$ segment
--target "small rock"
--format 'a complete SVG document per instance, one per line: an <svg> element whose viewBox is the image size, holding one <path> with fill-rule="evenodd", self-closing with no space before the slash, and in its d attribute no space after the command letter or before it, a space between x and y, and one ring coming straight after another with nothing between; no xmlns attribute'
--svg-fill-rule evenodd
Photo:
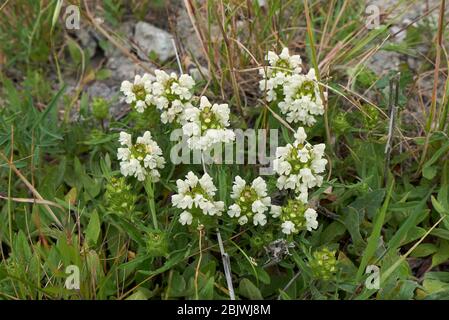
<svg viewBox="0 0 449 320"><path fill-rule="evenodd" d="M86 90L90 98L91 97L101 97L108 100L111 99L112 96L117 95L118 95L118 91L113 91L113 89L107 85L101 82L97 81L95 81Z"/></svg>
<svg viewBox="0 0 449 320"><path fill-rule="evenodd" d="M129 39L131 39L133 35L134 25L135 24L131 21L126 21L128 22L121 23L118 29L116 32L120 38L124 40L125 41L119 41L121 45L131 52L132 48L132 47L129 43ZM123 56L123 54L118 48L108 41L106 43L105 50L104 54L106 58L116 57Z"/></svg>
<svg viewBox="0 0 449 320"><path fill-rule="evenodd" d="M100 97L105 99L110 103L109 107L109 111L110 115L114 118L121 113L128 106L122 101L120 93L120 86L118 85L114 86L110 86L104 83L99 81L94 81L90 86L85 89L91 100L96 97Z"/></svg>
<svg viewBox="0 0 449 320"><path fill-rule="evenodd" d="M198 38L196 34L188 13L184 6L179 9L176 21L176 34L185 50L190 56L190 54L195 58L200 61L205 59L203 49L201 43Z"/></svg>
<svg viewBox="0 0 449 320"><path fill-rule="evenodd" d="M401 28L397 26L393 26L390 28L390 32L394 37L394 41L398 43L400 43L404 41L407 33L406 30Z"/></svg>
<svg viewBox="0 0 449 320"><path fill-rule="evenodd" d="M366 62L366 66L367 66L375 73L380 77L387 73L391 70L398 70L401 61L400 59L401 55L396 52L386 51L378 51Z"/></svg>
<svg viewBox="0 0 449 320"><path fill-rule="evenodd" d="M114 83L120 83L125 80L129 80L129 81L133 80L135 75L140 74L147 73L144 69L124 55L119 55L115 56L111 56L107 62L106 67L111 70L112 74L112 79L109 79L109 82ZM154 69L154 67L151 63L141 62L149 68Z"/></svg>
<svg viewBox="0 0 449 320"><path fill-rule="evenodd" d="M139 56L144 59L148 58L151 52L155 53L161 61L165 61L170 58L175 56L175 51L173 47L172 40L172 35L164 30L158 28L148 23L140 21L136 24L135 29L134 36L134 40L139 47L141 48L143 52L139 52Z"/></svg>
<svg viewBox="0 0 449 320"><path fill-rule="evenodd" d="M91 58L95 55L97 47L97 43L94 36L91 34L89 29L87 28L80 28L76 33L77 38L78 38L81 43L82 48L84 48L87 52L89 57Z"/></svg>

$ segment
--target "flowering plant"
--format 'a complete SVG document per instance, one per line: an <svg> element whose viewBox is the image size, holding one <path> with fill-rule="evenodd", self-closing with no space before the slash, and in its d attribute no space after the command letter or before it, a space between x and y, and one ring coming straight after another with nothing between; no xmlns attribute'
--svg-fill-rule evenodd
<svg viewBox="0 0 449 320"><path fill-rule="evenodd" d="M125 147L118 148L117 153L117 157L120 161L120 171L125 176L134 176L140 181L144 181L146 176L149 176L151 180L155 182L159 180L160 176L158 169L164 168L165 160L162 156L162 151L154 140L152 140L151 132L147 131L140 137L138 137L135 144L132 143L132 136L125 132L121 132L119 140L120 144Z"/></svg>
<svg viewBox="0 0 449 320"><path fill-rule="evenodd" d="M53 299L171 300L218 299L289 299L440 299L449 297L449 76L447 60L447 1L297 1L269 0L123 1L4 0L0 9L0 300ZM179 318L188 316L186 303ZM261 315L255 304L248 311ZM232 311L241 314L248 310L235 307ZM376 5L395 2L394 7Z"/></svg>
<svg viewBox="0 0 449 320"><path fill-rule="evenodd" d="M193 149L207 150L209 149L218 143L228 143L234 140L235 136L233 131L228 129L229 123L229 115L230 111L227 104L216 104L212 105L206 97L202 96L201 98L199 107L191 107L185 110L185 123L182 128L184 135L188 138L187 142L190 148Z"/></svg>
<svg viewBox="0 0 449 320"><path fill-rule="evenodd" d="M228 212L229 216L238 218L238 222L242 225L246 224L248 221L252 220L252 222L256 227L257 225L264 226L267 222L265 212L268 211L271 204L271 200L269 196L267 196L267 187L265 181L260 177L255 179L250 186L239 176L236 175L231 196L231 197L236 202L230 206Z"/></svg>
<svg viewBox="0 0 449 320"><path fill-rule="evenodd" d="M295 140L293 144L289 144L284 147L278 147L276 151L276 158L273 162L274 171L279 175L276 186L280 189L291 189L295 191L298 199L307 204L308 198L308 189L321 186L323 179L322 173L324 172L327 160L323 159L325 144L312 145L306 142L307 135L301 126L295 134Z"/></svg>
<svg viewBox="0 0 449 320"><path fill-rule="evenodd" d="M221 216L222 212L224 209L224 201L214 201L213 199L217 190L213 183L212 178L206 173L199 179L191 170L187 175L185 180L178 179L176 182L178 193L172 196L172 204L176 207L185 210L180 214L179 222L183 225L191 225L194 220L198 224L200 224L202 215Z"/></svg>
<svg viewBox="0 0 449 320"><path fill-rule="evenodd" d="M309 190L323 185L327 161L324 157L325 145L321 143L313 145L307 141L307 135L304 128L300 126L294 132L294 141L276 149L273 170L278 176L275 184L279 192L291 190L293 194L284 194L284 203L272 204L272 192L262 177L257 177L249 184L239 175L235 175L229 199L217 188L204 163L202 176L190 170L184 178L176 180L176 191L171 196L171 205L179 214L177 221L182 226L194 226L199 232L200 242L205 232L210 232L212 227L216 228L222 254L226 256L221 241L220 224L226 224L230 229L251 227L253 235L250 242L256 252L262 248L277 248L270 243L284 243L287 247L282 249L288 257L289 249L295 246L294 238L304 231L312 232L318 228L318 213L309 202ZM154 77L147 75L136 77L133 84L125 80L121 88L127 103L131 103L137 112L141 112L146 108L154 106L161 111L161 122L180 125L189 148L203 152L208 151L218 144L230 144L237 138L231 128L230 109L228 104L211 103L206 96L195 97L193 90L195 83L189 75L169 74L158 69ZM310 126L316 123L316 116L323 115L324 107L321 92L313 69L302 75L301 58L297 55L291 55L285 47L279 55L272 52L267 53L268 66L260 71L263 78L260 82L260 88L267 93L267 102L274 103L290 123L302 123ZM123 146L118 149L117 156L120 161L120 170L123 175L135 177L142 182L147 176L152 184L160 179L159 169L163 169L165 161L161 150L148 130L133 145L131 135L124 132L120 133L119 143ZM322 279L330 279L336 267L328 251L316 251L310 261L311 268ZM157 216L154 210L154 190L151 184L146 184L152 212L155 231L151 233L162 239L157 227ZM165 247L158 251L159 245L147 247L154 253L167 251L167 243L163 242ZM223 179L225 173L221 167L217 167L218 171L209 168ZM232 297L232 280L227 278ZM223 260L225 269L230 267L229 262ZM276 261L283 258L276 253ZM326 266L320 263L325 258ZM284 236L287 240L279 242Z"/></svg>

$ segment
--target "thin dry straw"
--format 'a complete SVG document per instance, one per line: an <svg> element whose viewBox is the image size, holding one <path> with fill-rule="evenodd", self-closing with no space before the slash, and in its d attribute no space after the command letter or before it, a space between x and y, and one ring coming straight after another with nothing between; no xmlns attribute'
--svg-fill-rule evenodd
<svg viewBox="0 0 449 320"><path fill-rule="evenodd" d="M389 167L392 149L392 143L397 113L398 106L399 88L399 83L400 73L398 73L390 80L389 95L389 99L388 103L389 105L390 117L388 134L384 152L386 159L385 164L385 168L384 172L385 172L384 180L385 186L387 182L387 174Z"/></svg>
<svg viewBox="0 0 449 320"><path fill-rule="evenodd" d="M235 295L232 282L231 273L230 260L229 256L224 250L223 242L222 241L221 234L218 227L217 229L216 227L218 241L223 262L224 270L228 288L229 294L231 300L235 300Z"/></svg>
<svg viewBox="0 0 449 320"><path fill-rule="evenodd" d="M183 71L179 56L175 40L173 39L175 38L171 38L172 44L175 51L176 58L180 74L182 75L183 73Z"/></svg>

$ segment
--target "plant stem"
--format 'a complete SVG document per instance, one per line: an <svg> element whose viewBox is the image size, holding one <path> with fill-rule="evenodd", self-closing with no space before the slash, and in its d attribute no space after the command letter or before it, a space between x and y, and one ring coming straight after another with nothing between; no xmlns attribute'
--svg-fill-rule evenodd
<svg viewBox="0 0 449 320"><path fill-rule="evenodd" d="M153 182L148 177L145 184L145 189L147 193L148 199L148 205L149 203L150 210L152 217L153 225L155 230L159 230L158 225L156 213L155 203L154 196L154 187Z"/></svg>
<svg viewBox="0 0 449 320"><path fill-rule="evenodd" d="M204 235L204 231L203 226L202 226L198 228L199 234L199 257L195 272L195 278L194 282L195 288L195 299L198 300L199 300L198 288L198 280L199 274L202 258L202 239Z"/></svg>

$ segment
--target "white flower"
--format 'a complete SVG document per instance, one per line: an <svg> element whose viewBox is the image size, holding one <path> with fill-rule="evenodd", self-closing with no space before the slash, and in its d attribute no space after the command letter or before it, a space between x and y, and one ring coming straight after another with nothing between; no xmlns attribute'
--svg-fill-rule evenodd
<svg viewBox="0 0 449 320"><path fill-rule="evenodd" d="M241 225L245 225L248 221L248 220L247 216L243 216L239 218L238 223Z"/></svg>
<svg viewBox="0 0 449 320"><path fill-rule="evenodd" d="M265 182L262 177L256 177L258 178L254 179L251 185L251 186L256 192L260 197L266 197L267 193L267 186Z"/></svg>
<svg viewBox="0 0 449 320"><path fill-rule="evenodd" d="M235 140L235 134L230 130L226 128L229 126L229 115L230 111L227 104L211 104L206 97L202 96L200 100L200 105L198 108L192 107L185 110L184 116L185 122L182 128L183 130L183 134L188 137L187 143L191 149L202 150L210 150L216 143L228 143Z"/></svg>
<svg viewBox="0 0 449 320"><path fill-rule="evenodd" d="M303 127L299 127L295 133L294 136L298 144L302 144L306 141L307 137L307 135ZM323 151L324 153L324 149L323 147Z"/></svg>
<svg viewBox="0 0 449 320"><path fill-rule="evenodd" d="M251 207L253 212L256 213L262 213L266 211L267 210L267 206L260 200L256 200L252 203Z"/></svg>
<svg viewBox="0 0 449 320"><path fill-rule="evenodd" d="M282 232L288 235L292 233L296 233L305 230L311 231L317 229L318 225L317 216L317 212L313 209L306 206L302 201L295 199L290 199L285 206L279 208L275 208L275 214L282 222Z"/></svg>
<svg viewBox="0 0 449 320"><path fill-rule="evenodd" d="M192 223L193 217L188 211L183 211L180 216L179 221L182 225L190 225Z"/></svg>
<svg viewBox="0 0 449 320"><path fill-rule="evenodd" d="M165 160L162 155L162 151L159 147L156 142L152 140L151 132L146 131L143 136L137 138L136 143L133 145L131 135L124 132L120 132L119 142L123 147L117 149L117 157L120 161L120 167L121 173L125 176L135 176L139 181L143 181L148 176L153 182L157 182L159 180L160 176L158 169L164 168Z"/></svg>
<svg viewBox="0 0 449 320"><path fill-rule="evenodd" d="M308 189L321 185L324 179L321 175L325 170L327 160L323 158L325 146L324 144L319 144L314 146L306 142L307 135L302 127L299 127L295 135L295 142L284 147L278 147L276 151L276 158L273 162L273 169L279 176L277 182L277 186L280 190L285 189L293 189L296 193L298 198L307 204Z"/></svg>
<svg viewBox="0 0 449 320"><path fill-rule="evenodd" d="M168 75L165 71L157 70L155 71L156 81L152 83L152 91L154 98L154 102L159 110L161 111L161 121L164 123L177 121L182 124L184 123L184 110L191 107L191 101L193 94L193 88L195 84L194 80L188 75L184 74L179 77L174 73Z"/></svg>
<svg viewBox="0 0 449 320"><path fill-rule="evenodd" d="M264 226L267 222L267 219L265 214L260 213L256 213L253 218L253 222L255 226L260 225L260 226Z"/></svg>
<svg viewBox="0 0 449 320"><path fill-rule="evenodd" d="M267 187L265 181L260 177L254 179L251 185L247 185L245 180L236 175L232 189L231 197L236 202L228 208L228 215L231 217L235 217L239 218L239 224L246 224L251 219L255 226L259 225L263 226L267 223L267 219L265 213L271 205L271 198L267 196Z"/></svg>
<svg viewBox="0 0 449 320"><path fill-rule="evenodd" d="M296 232L295 225L290 221L286 221L281 224L282 231L283 233L288 235Z"/></svg>
<svg viewBox="0 0 449 320"><path fill-rule="evenodd" d="M240 217L241 210L240 206L236 204L232 204L228 209L228 215L231 217Z"/></svg>
<svg viewBox="0 0 449 320"><path fill-rule="evenodd" d="M316 121L315 116L324 114L324 106L320 92L319 86L314 69L312 69L306 74L301 74L301 59L299 55L290 56L287 48L284 48L280 55L270 51L267 55L266 59L270 65L259 70L260 74L263 78L259 83L260 90L266 92L266 97L267 101L277 101L280 111L286 115L286 120L291 123L295 123L299 122L308 126L312 126Z"/></svg>
<svg viewBox="0 0 449 320"><path fill-rule="evenodd" d="M181 209L187 209L189 210L182 213L179 221L182 224L191 224L194 217L196 221L200 221L202 215L215 216L220 216L224 210L224 202L220 201L214 201L213 197L214 197L217 189L213 183L212 178L206 173L199 179L194 173L190 171L186 176L185 180L178 179L176 182L178 191L177 194L172 195L172 205Z"/></svg>
<svg viewBox="0 0 449 320"><path fill-rule="evenodd" d="M129 147L131 147L132 143L132 136L129 134L125 132L120 132L119 139L119 141L121 145L125 145Z"/></svg>
<svg viewBox="0 0 449 320"><path fill-rule="evenodd" d="M302 70L301 67L301 59L299 55L289 55L289 48L283 48L280 54L278 56L274 51L269 51L265 58L269 62L269 66L266 74L269 78L279 73L286 75L296 74L300 74ZM261 69L260 72L261 75L265 75L264 69Z"/></svg>
<svg viewBox="0 0 449 320"><path fill-rule="evenodd" d="M270 63L267 67L260 69L259 72L263 79L259 82L259 86L262 91L266 91L268 101L272 101L283 98L279 96L276 91L283 91L283 86L288 82L291 75L296 74L300 74L302 70L301 67L301 59L299 55L294 55L290 56L288 48L284 48L279 56L270 50L265 59Z"/></svg>
<svg viewBox="0 0 449 320"><path fill-rule="evenodd" d="M271 207L271 211L270 212L273 218L278 218L280 216L282 211L282 207L281 206L273 205L272 203Z"/></svg>
<svg viewBox="0 0 449 320"><path fill-rule="evenodd" d="M285 83L283 88L284 98L279 104L280 111L286 115L286 120L291 123L295 123L299 122L311 127L316 121L315 116L324 114L324 107L319 88L316 78L314 69L311 69L307 75L297 74L291 76Z"/></svg>
<svg viewBox="0 0 449 320"><path fill-rule="evenodd" d="M310 231L313 229L317 229L318 225L317 218L317 213L314 209L310 208L308 208L304 213L304 215L306 219L306 226L308 231Z"/></svg>
<svg viewBox="0 0 449 320"><path fill-rule="evenodd" d="M121 85L120 91L124 94L126 103L130 104L134 107L137 112L142 113L149 106L154 104L154 98L152 92L152 82L155 78L151 75L146 73L142 76L136 75L133 83L127 81L123 81Z"/></svg>
<svg viewBox="0 0 449 320"><path fill-rule="evenodd" d="M231 198L235 199L238 198L245 187L246 185L246 181L239 176L236 176L234 180L234 183L232 189Z"/></svg>

